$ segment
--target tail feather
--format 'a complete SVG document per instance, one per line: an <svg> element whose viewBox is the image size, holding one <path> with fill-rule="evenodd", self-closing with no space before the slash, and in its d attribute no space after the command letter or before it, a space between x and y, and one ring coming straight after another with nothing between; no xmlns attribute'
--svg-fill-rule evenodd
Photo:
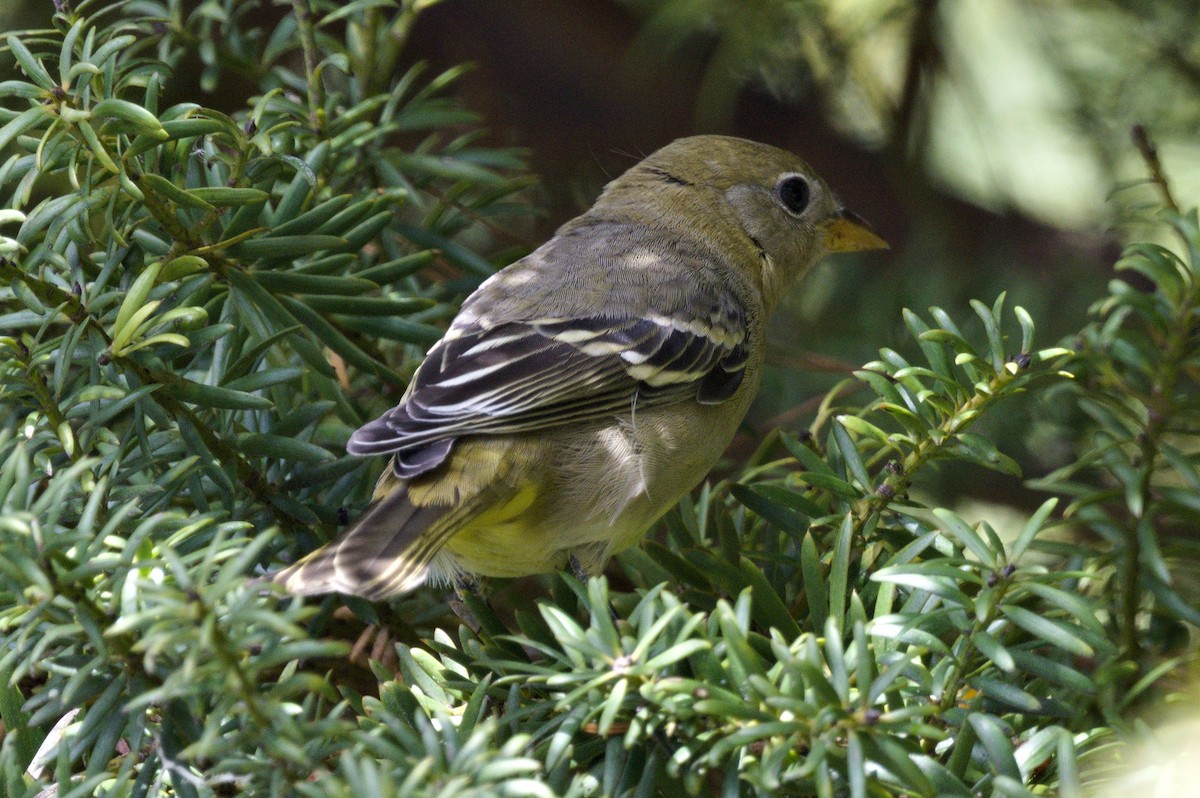
<svg viewBox="0 0 1200 798"><path fill-rule="evenodd" d="M338 538L287 568L272 575L272 579L299 596L335 592L350 594L377 601L409 591L421 585L428 576L430 562L455 528L446 516L450 508L444 505L414 506L401 484L373 503L351 529Z"/></svg>
<svg viewBox="0 0 1200 798"><path fill-rule="evenodd" d="M485 446L462 441L439 470L410 480L397 477L391 467L385 471L376 487L373 502L347 533L270 578L293 593L301 595L341 592L377 601L415 589L429 578L432 563L447 541L492 508L503 507L520 493L520 482L512 477L513 471L523 473L529 462L541 462L536 449L514 457L507 440L498 445L494 439Z"/></svg>

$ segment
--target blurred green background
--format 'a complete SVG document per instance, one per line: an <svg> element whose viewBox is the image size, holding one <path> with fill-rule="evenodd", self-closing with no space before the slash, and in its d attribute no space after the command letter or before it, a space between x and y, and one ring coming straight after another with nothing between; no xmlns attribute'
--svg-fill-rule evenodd
<svg viewBox="0 0 1200 798"><path fill-rule="evenodd" d="M541 183L535 201L546 213L528 228L514 231L520 245L530 249L591 202L603 184L641 156L677 137L700 132L728 133L765 141L800 153L893 244L890 252L832 259L792 293L773 322L771 369L761 397L730 457L748 454L765 431L778 423L803 430L825 391L884 347L912 351L901 321L901 308L944 307L960 320L969 317L968 299L991 301L1002 291L1036 318L1044 345L1073 336L1104 287L1122 242L1147 234L1138 217L1155 199L1128 131L1139 122L1153 135L1181 205L1193 205L1200 187L1200 3L1123 0L837 0L406 0L428 6L408 35L408 61L427 60L436 71L469 61L475 68L459 85L464 103L486 116L494 143L527 147ZM1043 402L1017 406L986 430L1035 477L1070 459L1060 428L1072 422L1070 410ZM1015 479L957 469L924 489L1019 505L1034 501ZM45 26L54 3L0 0L0 26L8 30ZM206 103L232 110L242 108L253 84L228 65ZM198 62L175 85L181 95L211 88ZM280 17L286 9L264 1L252 13ZM496 240L491 248L512 247L512 240Z"/></svg>

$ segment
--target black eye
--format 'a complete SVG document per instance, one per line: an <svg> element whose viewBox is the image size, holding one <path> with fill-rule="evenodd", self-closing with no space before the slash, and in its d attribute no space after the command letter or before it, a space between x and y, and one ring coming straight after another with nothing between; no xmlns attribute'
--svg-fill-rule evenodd
<svg viewBox="0 0 1200 798"><path fill-rule="evenodd" d="M809 204L811 192L808 183L802 176L792 174L782 177L775 188L779 200L786 210L797 215L802 214Z"/></svg>

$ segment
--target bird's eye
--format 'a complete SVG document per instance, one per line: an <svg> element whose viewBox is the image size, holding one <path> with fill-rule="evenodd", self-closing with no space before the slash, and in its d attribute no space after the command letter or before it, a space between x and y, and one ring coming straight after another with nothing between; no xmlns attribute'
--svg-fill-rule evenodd
<svg viewBox="0 0 1200 798"><path fill-rule="evenodd" d="M808 183L803 177L793 174L789 174L780 179L776 187L776 193L780 202L786 210L793 214L799 215L804 212L810 201L811 191Z"/></svg>

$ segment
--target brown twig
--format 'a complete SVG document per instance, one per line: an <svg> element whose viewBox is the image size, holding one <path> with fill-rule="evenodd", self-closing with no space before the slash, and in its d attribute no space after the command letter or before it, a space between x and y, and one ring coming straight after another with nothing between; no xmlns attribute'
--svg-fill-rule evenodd
<svg viewBox="0 0 1200 798"><path fill-rule="evenodd" d="M1131 130L1131 137L1134 145L1146 163L1152 182L1157 186L1163 197L1164 203L1174 212L1178 214L1180 209L1173 196L1162 168L1157 149L1144 125L1136 123Z"/></svg>

